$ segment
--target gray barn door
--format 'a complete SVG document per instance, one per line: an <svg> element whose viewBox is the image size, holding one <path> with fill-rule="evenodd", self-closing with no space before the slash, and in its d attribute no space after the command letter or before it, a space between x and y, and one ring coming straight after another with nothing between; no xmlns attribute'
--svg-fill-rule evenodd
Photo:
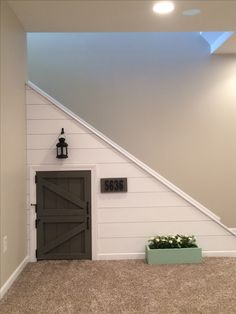
<svg viewBox="0 0 236 314"><path fill-rule="evenodd" d="M36 188L37 208L37 248L36 255L38 260L53 259L91 259L91 171L43 171L36 174L37 182Z"/></svg>

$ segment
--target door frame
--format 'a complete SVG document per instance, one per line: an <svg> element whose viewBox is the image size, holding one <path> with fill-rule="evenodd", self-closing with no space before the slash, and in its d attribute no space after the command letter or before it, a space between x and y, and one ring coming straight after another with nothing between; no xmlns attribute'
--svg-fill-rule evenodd
<svg viewBox="0 0 236 314"><path fill-rule="evenodd" d="M36 204L36 191L35 176L37 171L80 171L84 170L91 171L91 221L92 219L91 228L91 240L92 260L97 260L97 245L98 241L97 234L97 210L95 193L96 189L96 165L78 165L80 166L74 165L75 166L69 165L46 165L40 166L32 165L28 167L29 171L29 188L28 190L29 194L29 198L28 202L30 210L29 211L29 216L28 235L27 239L29 239L29 254L31 263L37 261L35 253L37 246L37 231L35 227L35 220L36 218L35 207L30 204Z"/></svg>

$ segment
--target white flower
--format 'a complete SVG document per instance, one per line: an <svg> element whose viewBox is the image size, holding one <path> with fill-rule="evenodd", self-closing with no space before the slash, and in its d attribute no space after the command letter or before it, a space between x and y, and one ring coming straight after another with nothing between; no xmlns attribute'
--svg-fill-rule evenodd
<svg viewBox="0 0 236 314"><path fill-rule="evenodd" d="M158 238L154 240L157 242L159 242L161 240Z"/></svg>
<svg viewBox="0 0 236 314"><path fill-rule="evenodd" d="M177 240L177 242L181 242L181 238L178 237Z"/></svg>
<svg viewBox="0 0 236 314"><path fill-rule="evenodd" d="M169 240L169 243L173 243L173 241L171 240Z"/></svg>

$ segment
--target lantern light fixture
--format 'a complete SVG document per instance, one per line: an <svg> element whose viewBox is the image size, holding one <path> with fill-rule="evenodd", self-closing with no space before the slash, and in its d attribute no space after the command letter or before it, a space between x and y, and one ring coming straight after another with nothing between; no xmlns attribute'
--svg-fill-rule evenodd
<svg viewBox="0 0 236 314"><path fill-rule="evenodd" d="M64 127L63 129L62 127L61 132L58 138L59 142L56 144L57 154L56 158L62 159L67 158L68 158L68 145L65 141L65 136Z"/></svg>

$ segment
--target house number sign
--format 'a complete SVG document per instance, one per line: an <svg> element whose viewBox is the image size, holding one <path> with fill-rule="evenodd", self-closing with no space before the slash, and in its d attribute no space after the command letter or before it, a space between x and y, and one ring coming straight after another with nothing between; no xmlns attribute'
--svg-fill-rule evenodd
<svg viewBox="0 0 236 314"><path fill-rule="evenodd" d="M127 192L127 178L102 178L101 181L101 193L110 193L123 192Z"/></svg>

